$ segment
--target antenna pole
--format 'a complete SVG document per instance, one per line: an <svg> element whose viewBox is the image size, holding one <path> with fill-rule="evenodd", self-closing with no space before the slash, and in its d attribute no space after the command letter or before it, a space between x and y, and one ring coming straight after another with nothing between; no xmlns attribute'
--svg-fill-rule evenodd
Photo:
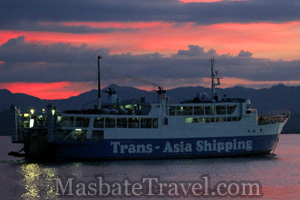
<svg viewBox="0 0 300 200"><path fill-rule="evenodd" d="M100 78L100 59L102 58L99 54L98 59L98 110L102 109L101 108L101 93Z"/></svg>
<svg viewBox="0 0 300 200"><path fill-rule="evenodd" d="M214 69L214 58L213 58L210 60L211 64L211 100L214 100L215 91L214 76L215 78Z"/></svg>

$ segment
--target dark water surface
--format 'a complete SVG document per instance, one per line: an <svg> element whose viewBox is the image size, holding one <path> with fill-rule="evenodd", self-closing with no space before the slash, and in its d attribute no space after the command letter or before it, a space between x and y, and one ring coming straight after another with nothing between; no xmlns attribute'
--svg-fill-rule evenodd
<svg viewBox="0 0 300 200"><path fill-rule="evenodd" d="M159 177L161 180L169 182L176 181L195 181L200 180L201 175L209 175L211 179L211 185L221 181L259 181L262 186L263 196L259 199L300 199L300 135L281 135L279 143L275 152L277 156L223 158L199 159L159 160L106 161L86 162L43 163L30 163L18 158L8 156L7 153L12 150L17 152L22 146L18 144L11 144L10 137L0 136L0 199L83 199L78 197L63 197L55 195L56 183L53 178L73 176L78 180L87 182L96 180L95 176L101 174L108 181L120 181L127 179L137 181L144 177ZM240 197L235 198L229 197L223 198L217 197L206 197L205 199L242 199ZM174 199L200 199L193 196L184 197L178 197ZM159 197L149 198L144 196L132 199L155 199ZM243 199L258 199L256 198L244 197ZM96 199L100 196L92 196Z"/></svg>

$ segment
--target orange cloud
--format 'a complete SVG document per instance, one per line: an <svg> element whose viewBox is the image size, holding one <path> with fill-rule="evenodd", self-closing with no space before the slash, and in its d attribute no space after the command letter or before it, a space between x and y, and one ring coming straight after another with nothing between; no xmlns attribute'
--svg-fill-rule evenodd
<svg viewBox="0 0 300 200"><path fill-rule="evenodd" d="M0 89L7 89L9 90L13 93L23 93L43 99L63 99L68 98L72 96L76 96L82 93L90 90L94 88L93 87L90 83L76 83L66 82L44 83L33 83L19 82L16 82L12 83L0 83Z"/></svg>
<svg viewBox="0 0 300 200"><path fill-rule="evenodd" d="M93 48L110 48L112 53L119 53L130 52L137 54L159 52L166 55L175 53L180 49L184 49L190 44L198 45L203 47L207 50L214 49L221 54L226 54L228 53L237 55L241 49L253 52L253 57L260 58L267 58L275 60L281 59L288 60L299 59L300 48L299 43L300 22L294 22L278 24L264 23L251 23L247 24L235 23L226 23L206 26L193 23L181 23L147 22L129 23L111 22L107 23L79 22L74 23L64 23L67 25L86 25L99 28L132 28L136 31L120 31L108 33L96 33L82 34L39 32L24 32L18 31L19 35L25 35L27 42L41 42L45 44L61 42L70 43L77 46L84 43ZM18 35L13 31L0 31L0 42L4 43L10 38Z"/></svg>
<svg viewBox="0 0 300 200"><path fill-rule="evenodd" d="M185 3L200 2L205 2L209 3L214 2L219 2L224 0L179 0L180 2ZM246 0L230 0L233 1L248 1Z"/></svg>
<svg viewBox="0 0 300 200"><path fill-rule="evenodd" d="M6 31L0 30L0 45L8 41L9 39L18 37L18 36L22 35L22 33L11 31Z"/></svg>
<svg viewBox="0 0 300 200"><path fill-rule="evenodd" d="M178 0L181 2L185 3L198 2L218 2L223 0Z"/></svg>

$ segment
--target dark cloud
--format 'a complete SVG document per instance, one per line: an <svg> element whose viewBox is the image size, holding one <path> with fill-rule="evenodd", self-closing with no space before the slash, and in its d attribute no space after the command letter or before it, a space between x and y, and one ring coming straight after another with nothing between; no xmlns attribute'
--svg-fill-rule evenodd
<svg viewBox="0 0 300 200"><path fill-rule="evenodd" d="M212 49L207 52L205 52L203 47L200 47L196 45L189 45L189 49L187 50L179 50L177 54L177 55L190 56L196 56L200 57L207 56L211 57L215 56L216 52L216 51Z"/></svg>
<svg viewBox="0 0 300 200"><path fill-rule="evenodd" d="M25 36L19 36L19 37L12 39L0 46L0 60L6 62L36 62L59 63L85 63L90 61L99 54L106 56L110 53L108 49L93 49L89 48L84 44L78 47L72 46L71 44L63 43L59 43L47 45L44 45L40 43L29 43L25 42Z"/></svg>
<svg viewBox="0 0 300 200"><path fill-rule="evenodd" d="M247 51L241 50L238 55L240 57L251 57L253 54L252 53Z"/></svg>
<svg viewBox="0 0 300 200"><path fill-rule="evenodd" d="M104 83L116 83L127 84L127 81L134 81L143 84L152 84L170 86L184 84L194 84L201 81L201 78L208 78L210 74L209 60L213 55L216 60L216 68L222 76L247 79L255 81L287 81L300 79L300 60L290 61L273 61L266 59L257 59L251 57L252 53L242 50L237 56L227 55L221 55L215 52L215 50L206 51L201 47L194 45L190 45L187 50L179 50L177 54L166 57L159 53L138 55L134 55L130 53L118 54L110 54L108 49L93 49L83 45L76 47L65 43L61 43L48 45L27 43L24 37L20 37L12 39L0 46L0 59L3 63L0 66L1 73L0 78L1 82L55 82L60 81L83 82L93 81L97 79L97 57L100 53L103 57L101 61L101 72Z"/></svg>
<svg viewBox="0 0 300 200"><path fill-rule="evenodd" d="M56 32L75 33L79 34L86 33L102 33L121 32L132 32L136 31L136 29L130 28L97 28L85 25L67 25L52 23L43 24L38 22L26 20L22 20L18 21L7 21L2 23L1 29L8 30L30 31L43 32Z"/></svg>
<svg viewBox="0 0 300 200"><path fill-rule="evenodd" d="M47 29L51 31L72 32L77 32L81 33L88 32L117 31L113 29L97 29L85 26L75 26L51 25L47 27L39 24L39 22L66 22L83 21L106 22L126 22L149 21L186 22L194 22L200 24L212 24L229 22L240 23L263 22L270 22L277 23L291 21L300 20L300 4L299 0L291 0L287 1L277 0L259 0L237 1L225 1L209 3L181 3L176 0L154 0L150 1L132 0L87 0L83 1L79 0L74 0L71 2L67 0L53 0L49 1L31 0L26 1L12 0L1 1L0 12L0 25L1 29L18 30L25 30L29 29L39 31L46 31ZM121 29L119 31L125 31Z"/></svg>

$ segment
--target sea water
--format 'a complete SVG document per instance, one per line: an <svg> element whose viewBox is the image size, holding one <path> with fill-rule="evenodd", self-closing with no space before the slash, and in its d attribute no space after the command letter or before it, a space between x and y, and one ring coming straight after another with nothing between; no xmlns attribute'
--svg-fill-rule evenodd
<svg viewBox="0 0 300 200"><path fill-rule="evenodd" d="M59 180L61 180L62 186L66 186L64 181L71 177L75 181L87 184L96 181L100 177L107 183L121 183L127 180L137 183L141 182L143 178L155 178L163 183L188 183L203 182L203 177L208 177L210 180L209 184L213 186L219 183L235 183L244 181L254 183L259 183L262 191L262 196L238 196L234 198L237 199L300 199L300 135L292 134L288 135L281 135L280 140L275 151L276 156L263 156L220 158L196 159L181 159L147 160L107 161L71 162L47 163L34 163L26 161L21 158L16 158L6 155L11 151L17 151L23 147L19 144L11 144L10 137L4 136L0 136L0 199L6 200L11 199L81 199L90 197L96 199L102 198L107 196L93 195L82 195L84 191L73 191L71 195L63 196L56 191L59 186ZM132 195L127 197L127 199L195 199L203 198L203 196L195 196L190 190L187 195L168 196L168 188L164 188L164 196L154 195L148 195L147 191L143 191L143 195L138 196ZM229 194L223 198L212 196L205 196L205 199L233 199ZM107 199L122 198L127 196L123 194L118 196L110 195ZM74 195L77 192L82 196Z"/></svg>

